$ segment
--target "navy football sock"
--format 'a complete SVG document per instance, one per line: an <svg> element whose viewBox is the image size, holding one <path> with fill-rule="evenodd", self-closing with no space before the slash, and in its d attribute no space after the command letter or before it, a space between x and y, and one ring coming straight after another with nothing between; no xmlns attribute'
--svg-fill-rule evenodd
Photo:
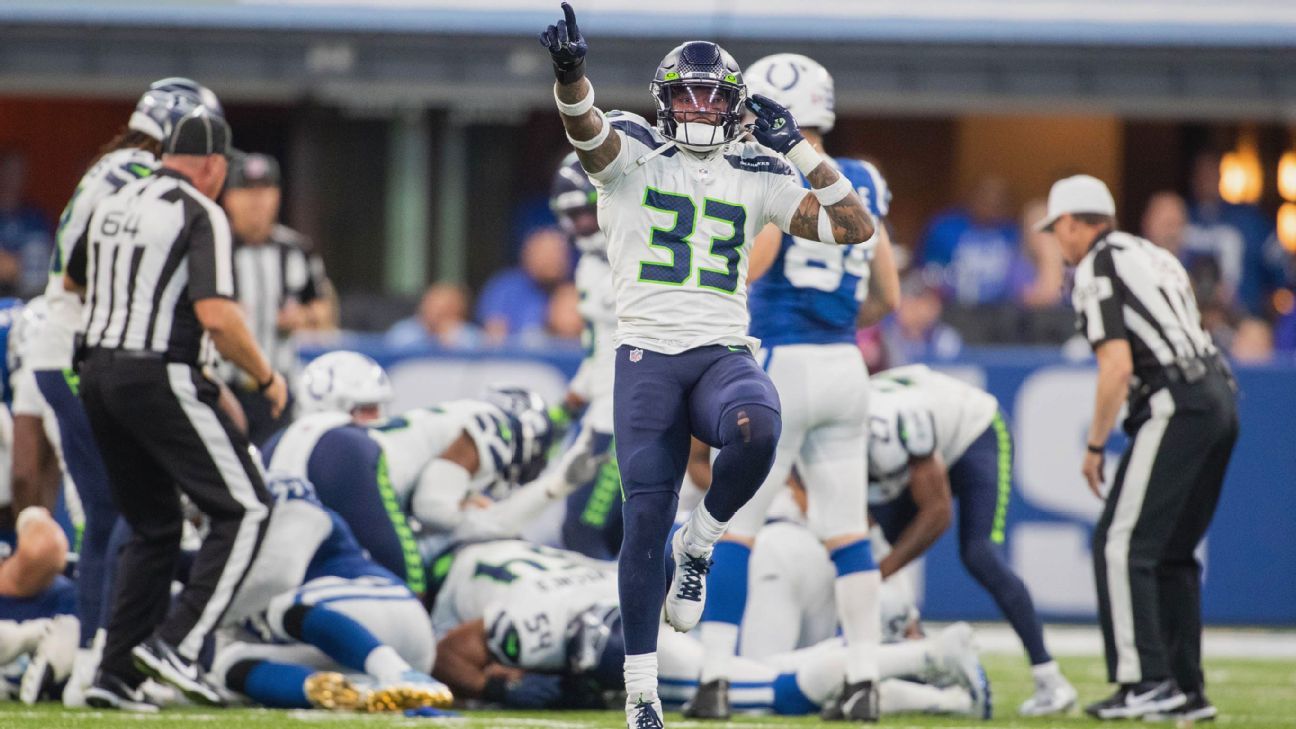
<svg viewBox="0 0 1296 729"><path fill-rule="evenodd" d="M618 567L620 603L626 655L653 653L656 649L658 628L667 585L666 547L677 504L677 497L672 491L648 493L631 493L622 508L625 530Z"/></svg>

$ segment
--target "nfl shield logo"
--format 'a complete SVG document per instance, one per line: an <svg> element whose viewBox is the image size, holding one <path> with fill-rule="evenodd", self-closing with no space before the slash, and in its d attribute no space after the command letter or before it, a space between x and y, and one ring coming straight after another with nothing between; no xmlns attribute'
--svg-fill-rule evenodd
<svg viewBox="0 0 1296 729"><path fill-rule="evenodd" d="M643 356L643 350L640 348L636 348L631 350L629 354L629 361L632 363L636 363L642 360Z"/></svg>

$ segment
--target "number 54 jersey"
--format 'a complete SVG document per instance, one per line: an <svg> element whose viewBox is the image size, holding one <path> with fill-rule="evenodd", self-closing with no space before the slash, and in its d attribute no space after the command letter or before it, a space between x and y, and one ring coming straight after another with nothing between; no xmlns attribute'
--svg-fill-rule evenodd
<svg viewBox="0 0 1296 729"><path fill-rule="evenodd" d="M754 142L735 141L703 156L672 145L640 116L612 111L606 117L622 143L620 153L605 169L589 175L598 191L599 224L608 239L608 257L613 269L618 324L615 342L669 355L712 344L755 347L758 342L748 335L749 317L746 302L748 253L756 234L770 221L786 232L806 192L783 157Z"/></svg>
<svg viewBox="0 0 1296 729"><path fill-rule="evenodd" d="M788 344L829 344L855 341L857 313L868 292L870 265L877 239L850 246L840 246L803 239L787 234L782 238L780 250L768 272L753 285L751 293L752 336L759 338L766 347ZM872 215L879 220L888 214L891 195L886 183L876 168L867 162L846 158L833 158L832 163L852 183Z"/></svg>

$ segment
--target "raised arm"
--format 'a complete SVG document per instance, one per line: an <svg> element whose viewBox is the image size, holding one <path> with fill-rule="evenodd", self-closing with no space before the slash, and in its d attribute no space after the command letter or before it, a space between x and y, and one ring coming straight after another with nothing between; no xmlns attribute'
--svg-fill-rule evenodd
<svg viewBox="0 0 1296 729"><path fill-rule="evenodd" d="M547 48L553 61L556 80L554 90L555 98L568 139L576 151L583 168L592 175L603 170L620 154L621 143L618 135L610 133L612 129L600 109L594 106L594 93L591 84L585 76L585 56L589 48L577 25L573 8L565 1L562 5L565 18L550 26L539 36L541 44Z"/></svg>
<svg viewBox="0 0 1296 729"><path fill-rule="evenodd" d="M804 138L787 108L762 95L756 94L746 101L756 120L751 131L758 142L782 154L800 170L812 186L812 190L804 196L786 231L795 236L826 243L853 244L868 241L874 234L873 220L853 186Z"/></svg>

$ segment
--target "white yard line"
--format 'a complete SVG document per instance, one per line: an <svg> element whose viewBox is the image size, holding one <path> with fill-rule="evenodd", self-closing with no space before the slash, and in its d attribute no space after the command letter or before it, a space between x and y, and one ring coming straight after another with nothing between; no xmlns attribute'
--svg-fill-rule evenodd
<svg viewBox="0 0 1296 729"><path fill-rule="evenodd" d="M1246 659L1289 660L1296 659L1296 631L1218 628L1208 628L1203 635L1203 654L1204 658L1241 658ZM1061 656L1101 656L1103 648L1100 630L1095 626L1050 625L1045 628L1046 642L1051 653ZM999 623L975 624L977 644L984 653L1018 655L1024 651L1016 635L1007 624ZM935 634L937 626L933 624L929 626L928 634Z"/></svg>

